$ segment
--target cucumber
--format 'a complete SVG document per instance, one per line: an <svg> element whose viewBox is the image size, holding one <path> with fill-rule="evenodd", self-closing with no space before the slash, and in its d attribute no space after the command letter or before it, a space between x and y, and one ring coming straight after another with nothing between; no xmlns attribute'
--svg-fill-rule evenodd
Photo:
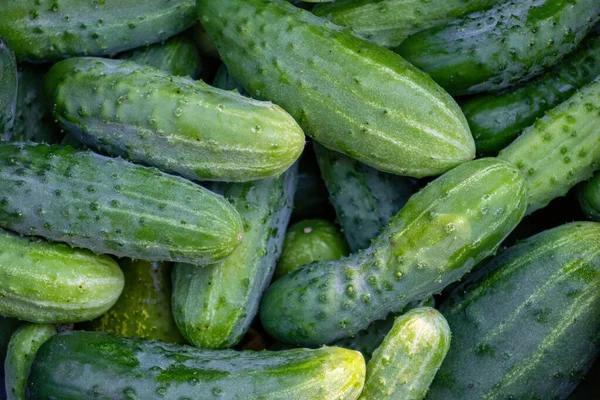
<svg viewBox="0 0 600 400"><path fill-rule="evenodd" d="M0 145L0 163L4 166L0 171L0 226L22 234L39 236L102 253L154 261L185 261L200 264L212 263L229 255L242 240L242 225L239 215L222 197L181 178L164 174L157 170L138 166L119 159L112 159L87 151L79 152L73 148L47 145L6 143Z"/></svg>
<svg viewBox="0 0 600 400"><path fill-rule="evenodd" d="M5 360L6 356L7 349L12 335L24 322L17 319L0 316L0 360ZM3 363L0 362L0 369L4 369ZM0 389L0 397L3 393Z"/></svg>
<svg viewBox="0 0 600 400"><path fill-rule="evenodd" d="M588 217L589 218L600 223L600 173L598 173L588 182L581 187L578 193L579 202L583 210Z"/></svg>
<svg viewBox="0 0 600 400"><path fill-rule="evenodd" d="M565 399L590 366L600 347L600 223L583 222L569 224L540 233L510 248L495 258L486 266L469 277L440 307L453 333L452 346L428 394L429 400L510 399Z"/></svg>
<svg viewBox="0 0 600 400"><path fill-rule="evenodd" d="M37 62L51 61L81 55L111 55L140 46L162 41L192 26L195 21L194 8L195 0L125 0L121 1L41 0L21 0L19 1L4 1L0 15L0 35L6 39L20 61Z"/></svg>
<svg viewBox="0 0 600 400"><path fill-rule="evenodd" d="M225 261L202 268L187 264L176 264L173 274L173 311L176 323L184 337L193 345L204 348L222 348L229 347L237 343L247 331L257 312L261 296L270 282L282 248L285 232L291 215L293 198L297 180L297 167L295 166L278 178L263 180L241 184L229 184L223 190L226 197L230 198L244 221L244 240L238 249Z"/></svg>
<svg viewBox="0 0 600 400"><path fill-rule="evenodd" d="M405 40L396 50L415 66L426 72L439 84L453 95L499 90L528 79L560 61L562 57L573 51L600 18L600 3L596 0L524 0L520 1L509 1L489 10L472 14L447 24L422 31Z"/></svg>
<svg viewBox="0 0 600 400"><path fill-rule="evenodd" d="M576 90L589 83L600 74L600 25L597 25L575 52L565 57L563 61L544 74L516 89L510 89L500 93L486 94L468 99L461 104L462 109L468 121L475 140L478 154L494 155L508 145L526 128L534 123L536 119L543 116L545 112L560 104L574 94Z"/></svg>
<svg viewBox="0 0 600 400"><path fill-rule="evenodd" d="M353 336L376 320L385 318L390 312L397 312L410 302L426 298L439 291L469 271L475 264L493 253L502 241L522 219L526 206L526 194L525 181L519 170L507 162L490 158L476 160L457 167L435 180L411 198L398 214L390 220L388 227L374 240L371 248L338 261L315 263L293 272L274 282L263 296L260 313L262 323L267 332L277 340L300 345L320 345L340 338Z"/></svg>
<svg viewBox="0 0 600 400"><path fill-rule="evenodd" d="M292 216L292 220L298 221L303 219L316 218L331 220L335 217L335 212L330 203L328 197L328 191L322 178L313 148L315 144L311 141L306 146L299 163L298 183L296 193L294 200L294 208Z"/></svg>
<svg viewBox="0 0 600 400"><path fill-rule="evenodd" d="M334 224L328 221L320 219L311 219L298 222L290 227L286 233L285 240L282 253L275 272L275 277L279 278L305 265L319 261L330 261L337 260L348 255L349 251L347 242Z"/></svg>
<svg viewBox="0 0 600 400"><path fill-rule="evenodd" d="M331 151L315 143L314 149L316 153L319 166L330 196L330 200L336 211L338 221L350 246L350 250L354 252L369 247L371 242L387 225L391 217L395 215L418 189L416 182L412 179L384 173L336 152Z"/></svg>
<svg viewBox="0 0 600 400"><path fill-rule="evenodd" d="M46 77L46 91L54 106L53 111L60 124L84 144L114 156L121 156L134 162L155 166L166 172L175 173L192 180L250 181L280 175L298 159L304 146L304 134L294 119L279 107L270 103L256 101L231 92L220 90L184 77L174 77L162 71L125 61L96 58L72 58L56 64Z"/></svg>
<svg viewBox="0 0 600 400"><path fill-rule="evenodd" d="M0 140L10 140L10 132L12 128L15 115L18 87L17 67L14 54L0 38L0 82L2 82L0 89Z"/></svg>
<svg viewBox="0 0 600 400"><path fill-rule="evenodd" d="M193 32L193 38L198 48L201 55L207 57L218 60L220 57L218 52L212 41L202 26L198 23L194 25Z"/></svg>
<svg viewBox="0 0 600 400"><path fill-rule="evenodd" d="M526 177L528 192L528 214L547 205L552 199L563 196L576 184L590 178L595 170L600 169L600 131L597 126L600 109L600 76L591 83L580 90L569 99L547 113L533 125L524 131L522 135L509 146L500 152L499 158L510 161L520 169Z"/></svg>
<svg viewBox="0 0 600 400"><path fill-rule="evenodd" d="M151 262L139 260L123 259L120 264L125 277L125 284L123 292L113 307L105 314L83 326L84 330L102 331L124 336L136 337L170 343L183 343L184 341L174 321L171 309L171 276L172 267L171 263Z"/></svg>
<svg viewBox="0 0 600 400"><path fill-rule="evenodd" d="M65 323L89 320L97 317L107 311L117 300L123 288L124 282L123 274L116 263L108 256L96 256L85 250L74 249L66 245L49 243L37 238L23 238L1 230L0 235L0 314L27 321L39 323Z"/></svg>
<svg viewBox="0 0 600 400"><path fill-rule="evenodd" d="M5 383L7 394L7 400L25 400L25 391L28 375L36 353L40 346L57 333L56 328L52 325L32 324L28 324L19 328L12 336L10 341L6 358L4 362L5 374Z"/></svg>
<svg viewBox="0 0 600 400"><path fill-rule="evenodd" d="M219 68L215 77L212 85L217 88L230 91L235 90L241 95L248 97L250 97L248 93L241 84L230 75L224 63Z"/></svg>
<svg viewBox="0 0 600 400"><path fill-rule="evenodd" d="M328 148L341 152L382 171L417 177L437 175L473 158L475 147L466 121L456 102L426 75L392 52L352 35L350 31L336 26L283 0L202 0L197 5L200 21L215 44L231 75L241 83L253 97L271 100L280 105L298 121L308 136Z"/></svg>
<svg viewBox="0 0 600 400"><path fill-rule="evenodd" d="M230 350L203 350L190 347L115 336L108 334L92 332L72 332L53 336L37 353L28 382L27 395L29 399L47 399L78 400L92 397L96 399L199 399L316 399L351 400L358 398L364 382L365 363L359 352L332 347L324 347L316 350L298 349L281 352L241 352Z"/></svg>

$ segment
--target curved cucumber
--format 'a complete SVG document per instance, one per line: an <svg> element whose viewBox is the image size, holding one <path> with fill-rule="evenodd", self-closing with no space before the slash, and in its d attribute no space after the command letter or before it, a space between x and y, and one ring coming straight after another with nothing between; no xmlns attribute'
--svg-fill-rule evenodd
<svg viewBox="0 0 600 400"><path fill-rule="evenodd" d="M242 228L239 215L222 197L181 178L164 174L157 170L134 165L123 160L104 157L91 152L79 152L69 147L13 143L0 145L0 162L4 166L0 171L0 226L27 235L35 235L89 249L95 252L155 261L186 261L207 265L228 256L239 244L242 238Z"/></svg>
<svg viewBox="0 0 600 400"><path fill-rule="evenodd" d="M12 336L10 341L6 358L4 362L5 376L5 383L7 394L7 400L25 400L25 392L28 375L36 353L40 346L57 333L56 328L52 325L28 324L19 328Z"/></svg>
<svg viewBox="0 0 600 400"><path fill-rule="evenodd" d="M453 333L452 346L428 394L428 400L508 399L565 399L592 363L600 347L600 224L587 222L569 224L538 234L503 252L482 269L476 272L443 303L440 309L447 320Z"/></svg>
<svg viewBox="0 0 600 400"><path fill-rule="evenodd" d="M373 43L357 38L348 30L340 28L283 0L204 0L197 3L200 21L216 45L231 75L243 85L253 97L271 100L280 105L298 121L307 134L326 147L341 152L382 171L417 177L436 175L474 158L474 143L464 116L455 101L427 76L396 54Z"/></svg>
<svg viewBox="0 0 600 400"><path fill-rule="evenodd" d="M578 193L579 201L584 212L591 219L600 222L600 173L598 173L588 182L584 184Z"/></svg>
<svg viewBox="0 0 600 400"><path fill-rule="evenodd" d="M92 396L97 399L136 398L147 400L160 399L214 399L316 399L353 400L358 397L363 386L365 373L365 363L360 353L335 347L324 347L316 350L298 349L280 352L241 352L230 350L201 350L186 346L166 344L91 332L72 332L52 337L38 352L28 382L27 395L29 399L50 398L65 400L78 400Z"/></svg>
<svg viewBox="0 0 600 400"><path fill-rule="evenodd" d="M14 54L0 38L0 81L2 84L0 87L0 140L6 140L10 139L10 135L15 115L15 111L18 91L18 84L17 67Z"/></svg>
<svg viewBox="0 0 600 400"><path fill-rule="evenodd" d="M435 27L415 34L402 43L396 51L417 67L428 73L439 84L454 95L492 91L505 88L540 73L546 68L555 64L563 57L572 51L600 19L600 3L596 0L524 0L510 1L486 11L472 14L443 26Z"/></svg>
<svg viewBox="0 0 600 400"><path fill-rule="evenodd" d="M225 64L222 64L219 68L215 77L212 85L217 88L230 91L235 90L241 95L245 96L250 97L248 93L240 83L230 75L228 70Z"/></svg>
<svg viewBox="0 0 600 400"><path fill-rule="evenodd" d="M465 274L478 262L495 252L497 247L523 217L526 206L526 193L524 179L519 170L507 162L495 159L480 159L461 165L438 178L412 197L367 250L337 261L312 264L289 274L274 282L263 297L260 314L263 326L277 340L300 345L318 345L354 335L374 321L385 318L390 312L397 312L410 302L426 298L439 291Z"/></svg>
<svg viewBox="0 0 600 400"><path fill-rule="evenodd" d="M225 261L201 268L187 264L176 264L173 274L173 311L175 320L183 335L190 343L202 348L222 348L229 347L237 343L247 331L256 314L262 294L270 282L282 248L285 232L290 218L297 179L297 167L294 166L279 178L239 184L229 184L223 190L225 196L231 199L242 218L244 223L244 240L237 250Z"/></svg>
<svg viewBox="0 0 600 400"><path fill-rule="evenodd" d="M54 106L53 113L64 128L72 132L85 144L114 156L119 156L194 180L247 181L276 176L288 169L301 154L305 139L303 132L291 116L274 104L253 100L231 92L220 90L184 77L174 77L162 71L125 61L96 58L72 58L56 64L46 76L46 93Z"/></svg>

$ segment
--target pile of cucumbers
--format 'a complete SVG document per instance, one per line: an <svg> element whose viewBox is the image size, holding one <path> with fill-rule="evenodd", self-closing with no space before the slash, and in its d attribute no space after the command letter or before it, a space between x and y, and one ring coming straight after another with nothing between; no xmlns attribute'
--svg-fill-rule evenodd
<svg viewBox="0 0 600 400"><path fill-rule="evenodd" d="M0 0L0 374L0 399L19 400L140 399L457 400L536 399L579 400L600 398L598 372L600 365L600 0L133 0Z"/></svg>

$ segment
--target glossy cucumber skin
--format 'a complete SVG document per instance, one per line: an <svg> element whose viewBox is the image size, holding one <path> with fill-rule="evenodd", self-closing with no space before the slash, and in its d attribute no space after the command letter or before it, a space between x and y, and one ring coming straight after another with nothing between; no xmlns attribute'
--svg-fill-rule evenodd
<svg viewBox="0 0 600 400"><path fill-rule="evenodd" d="M82 55L111 55L140 46L162 41L193 25L195 19L194 10L195 0L130 0L118 1L42 0L22 0L20 1L6 1L0 16L0 35L6 39L20 61L37 62L44 62Z"/></svg>
<svg viewBox="0 0 600 400"><path fill-rule="evenodd" d="M25 400L25 390L28 375L36 353L40 346L44 343L57 332L54 325L40 324L28 324L19 328L12 336L10 341L6 358L4 362L5 376L5 383L7 394L7 400Z"/></svg>
<svg viewBox="0 0 600 400"><path fill-rule="evenodd" d="M475 140L478 154L494 155L507 146L526 128L533 124L537 118L542 117L544 113L557 106L571 96L580 88L589 83L600 74L600 25L597 25L575 52L566 56L563 61L547 72L517 88L509 89L500 93L484 94L471 98L462 103L461 107L468 121Z"/></svg>
<svg viewBox="0 0 600 400"><path fill-rule="evenodd" d="M0 314L27 321L39 323L66 323L84 321L95 318L107 311L117 300L122 291L124 283L123 274L117 264L108 256L96 256L85 250L74 249L66 245L46 242L40 239L20 237L2 230L0 237Z"/></svg>
<svg viewBox="0 0 600 400"><path fill-rule="evenodd" d="M225 261L200 268L189 264L176 264L173 273L173 311L176 323L185 338L193 345L204 348L224 348L232 346L238 342L247 331L258 310L260 298L270 282L283 246L284 237L292 210L293 199L297 181L297 166L293 167L279 178L250 182L242 184L228 184L223 189L224 195L232 201L242 218L244 227L244 239L238 249Z"/></svg>
<svg viewBox="0 0 600 400"><path fill-rule="evenodd" d="M583 185L579 191L578 194L579 201L583 210L588 217L589 218L600 223L600 173L596 173L591 180Z"/></svg>
<svg viewBox="0 0 600 400"><path fill-rule="evenodd" d="M342 154L327 149L315 143L314 147L322 177L328 189L330 200L334 207L338 221L350 246L350 250L354 252L369 247L372 241L387 225L389 221L418 189L416 182L410 178L394 175L379 171Z"/></svg>
<svg viewBox="0 0 600 400"><path fill-rule="evenodd" d="M227 90L236 90L240 94L244 96L250 97L248 93L240 83L230 75L228 70L225 64L222 64L219 68L213 82L212 86L220 89Z"/></svg>
<svg viewBox="0 0 600 400"><path fill-rule="evenodd" d="M427 398L432 400L507 399L565 399L587 370L598 353L600 335L600 224L587 222L569 224L540 233L508 249L467 279L439 309L447 319L453 334L452 345L447 357L431 387Z"/></svg>
<svg viewBox="0 0 600 400"><path fill-rule="evenodd" d="M417 177L440 174L474 157L474 143L466 121L456 102L426 75L389 50L354 36L349 30L338 27L282 0L205 0L197 3L200 21L214 42L231 75L241 83L253 97L271 100L280 105L298 121L307 135L326 147L341 152L382 171Z"/></svg>
<svg viewBox="0 0 600 400"><path fill-rule="evenodd" d="M222 197L181 178L165 174L155 169L138 166L120 159L107 158L91 152L81 151L68 147L19 143L0 144L0 185L3 189L0 199L0 226L22 234L46 237L50 240L68 243L73 246L89 249L97 253L157 261L185 261L206 265L228 256L239 244L242 238L242 225L238 214Z"/></svg>
<svg viewBox="0 0 600 400"><path fill-rule="evenodd" d="M314 350L300 349L278 352L262 352L223 350L203 350L190 347L116 336L93 332L70 332L53 337L38 351L28 382L27 399L51 398L65 400L77 400L92 396L97 399L116 399L137 398L146 400L159 399L281 399L315 399L352 400L358 398L364 382L365 363L359 352L332 347Z"/></svg>
<svg viewBox="0 0 600 400"><path fill-rule="evenodd" d="M0 140L6 140L10 139L10 132L14 120L18 88L17 66L14 54L0 37L0 82L2 82L0 89Z"/></svg>
<svg viewBox="0 0 600 400"><path fill-rule="evenodd" d="M398 47L397 51L410 62L430 75L439 84L453 95L493 91L505 88L536 75L556 63L575 48L600 18L600 3L595 0L523 0L519 1L509 1L487 11L472 14L443 26L434 27L411 36Z"/></svg>
<svg viewBox="0 0 600 400"><path fill-rule="evenodd" d="M209 180L242 182L277 176L289 168L301 154L305 139L303 132L291 116L274 104L250 99L231 92L223 91L185 77L174 77L165 72L126 61L97 58L72 58L56 64L46 77L46 92L53 105L53 113L63 127L74 134L83 143L110 155L123 157L138 163L155 166L166 172L175 173L192 180Z"/></svg>
<svg viewBox="0 0 600 400"><path fill-rule="evenodd" d="M479 159L455 168L434 181L411 198L398 214L391 219L388 226L374 241L370 248L340 260L326 263L315 263L295 271L274 282L263 297L260 313L263 326L271 336L280 341L302 345L320 345L340 338L353 336L372 322L386 317L391 312L399 312L410 302L426 298L459 279L481 260L494 253L497 247L522 219L526 206L526 189L524 179L519 170L510 164L496 159Z"/></svg>
<svg viewBox="0 0 600 400"><path fill-rule="evenodd" d="M600 169L600 130L597 125L600 111L600 76L557 107L551 110L533 125L524 131L522 135L509 146L500 152L499 157L516 165L525 174L528 190L528 214L547 205L553 199L564 195L578 183L589 179L595 170Z"/></svg>

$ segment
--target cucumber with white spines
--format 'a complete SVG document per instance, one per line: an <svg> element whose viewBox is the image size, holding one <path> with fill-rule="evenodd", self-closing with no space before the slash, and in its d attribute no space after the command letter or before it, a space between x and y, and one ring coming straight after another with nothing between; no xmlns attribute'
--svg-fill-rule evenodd
<svg viewBox="0 0 600 400"><path fill-rule="evenodd" d="M600 173L596 173L591 180L583 184L578 193L579 201L583 210L588 217L589 218L600 223Z"/></svg>
<svg viewBox="0 0 600 400"><path fill-rule="evenodd" d="M17 65L14 54L4 41L0 37L0 80L3 84L0 88L0 140L6 140L10 139L10 133L14 120L18 89Z"/></svg>

